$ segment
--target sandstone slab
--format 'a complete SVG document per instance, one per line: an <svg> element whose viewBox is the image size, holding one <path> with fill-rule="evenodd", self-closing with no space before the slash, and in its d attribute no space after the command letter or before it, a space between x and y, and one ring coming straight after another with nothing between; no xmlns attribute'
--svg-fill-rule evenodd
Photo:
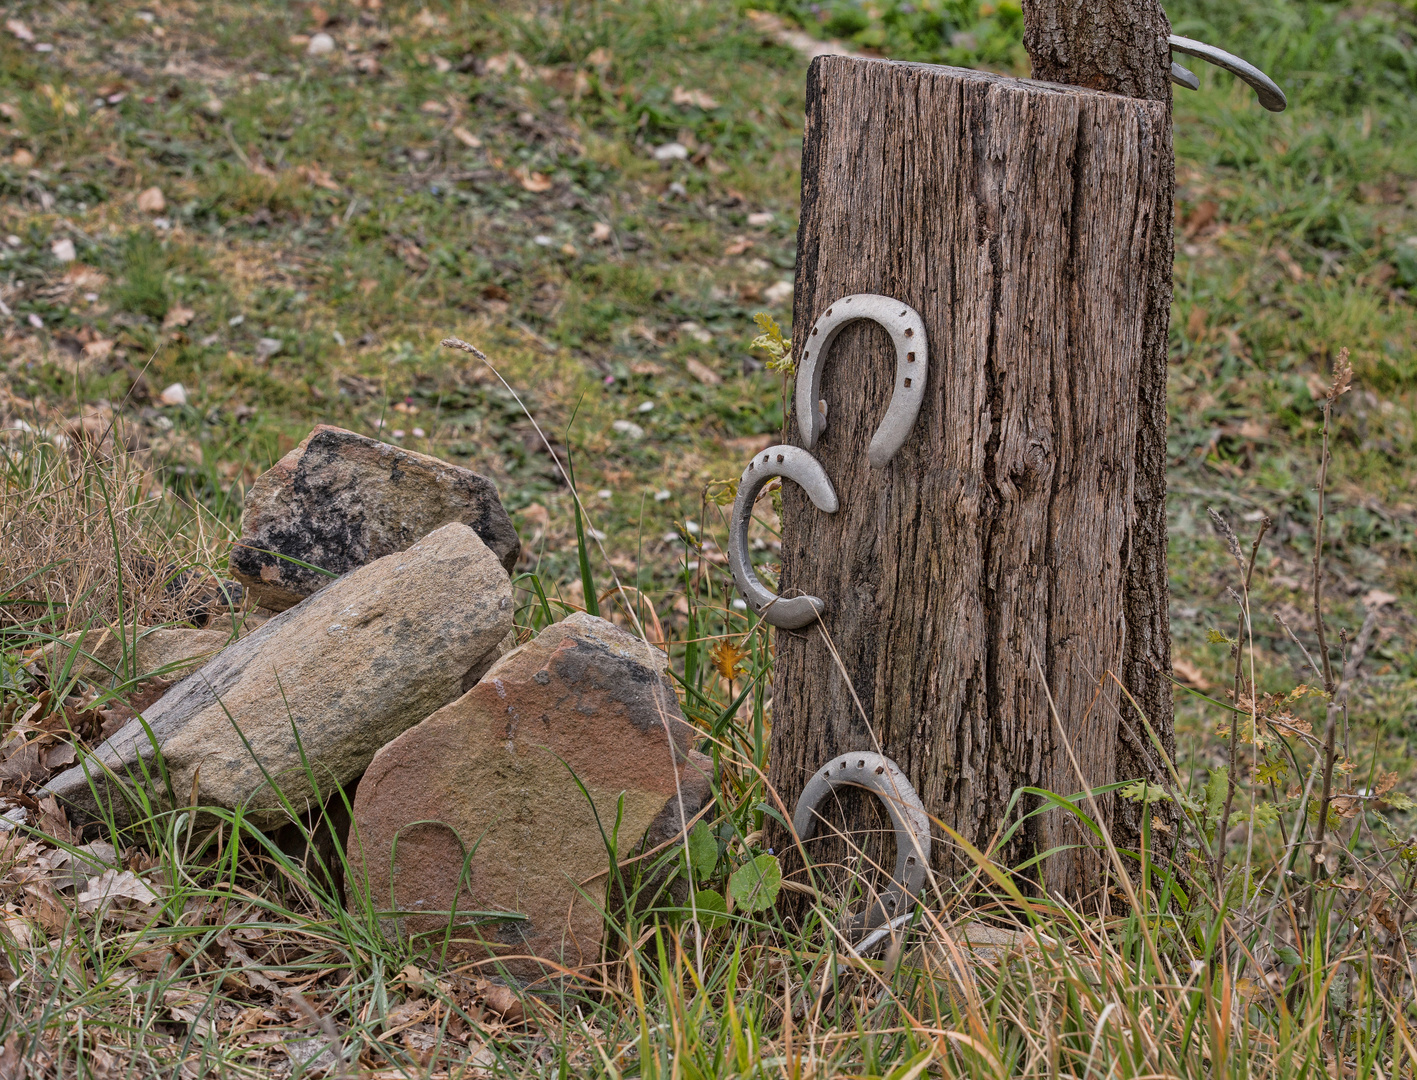
<svg viewBox="0 0 1417 1080"><path fill-rule="evenodd" d="M358 786L349 845L352 867L376 910L397 912L404 933L443 933L453 920L452 951L472 960L495 957L514 975L536 977L548 971L538 958L571 968L598 961L610 865L606 837L612 837L620 860L663 838L674 838L710 797L706 760L690 751L694 731L682 717L662 653L603 620L577 613L499 660L473 689L379 751ZM506 913L518 918L478 918L454 912Z"/></svg>
<svg viewBox="0 0 1417 1080"><path fill-rule="evenodd" d="M282 611L325 587L333 580L324 570L339 576L380 557L406 549L441 525L456 521L472 527L510 573L520 551L519 539L491 481L470 470L332 426L320 425L298 446L258 478L247 495L242 520L242 537L230 554L229 569L261 606Z"/></svg>
<svg viewBox="0 0 1417 1080"><path fill-rule="evenodd" d="M198 776L201 805L248 808L257 824L274 825L287 818L267 774L302 812L314 798L313 786L302 765L302 749L325 795L356 780L381 746L457 697L498 657L498 646L512 627L513 608L510 579L500 560L470 527L456 522L439 529L405 551L386 556L343 577L302 604L276 616L231 645L96 748L92 755L52 780L43 793L58 795L74 816L97 817L102 797L124 821L127 805L115 795L107 770L134 784L141 778L140 760L152 769L153 747L142 721L160 746L173 791L185 803ZM162 804L166 792L153 792Z"/></svg>

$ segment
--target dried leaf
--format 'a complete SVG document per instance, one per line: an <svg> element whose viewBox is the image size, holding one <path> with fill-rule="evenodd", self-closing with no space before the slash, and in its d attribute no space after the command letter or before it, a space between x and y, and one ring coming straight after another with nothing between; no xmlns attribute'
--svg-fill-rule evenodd
<svg viewBox="0 0 1417 1080"><path fill-rule="evenodd" d="M488 1009L501 1017L508 1023L517 1023L525 1018L524 1007L513 991L504 985L488 984L482 991L482 1000Z"/></svg>
<svg viewBox="0 0 1417 1080"><path fill-rule="evenodd" d="M1197 665L1190 661L1180 657L1173 657L1173 670L1177 678L1184 683L1202 691L1210 688L1211 684Z"/></svg>
<svg viewBox="0 0 1417 1080"><path fill-rule="evenodd" d="M312 186L318 187L328 190L337 192L341 190L340 186L327 171L317 164L313 163L299 166L296 171L299 176Z"/></svg>
<svg viewBox="0 0 1417 1080"><path fill-rule="evenodd" d="M167 330L187 326L195 316L194 310L180 305L173 305L168 310L163 320L162 329Z"/></svg>
<svg viewBox="0 0 1417 1080"><path fill-rule="evenodd" d="M452 135L469 148L476 149L482 147L482 142L480 138L475 135L466 128L461 126L457 126L452 129Z"/></svg>
<svg viewBox="0 0 1417 1080"><path fill-rule="evenodd" d="M716 643L709 651L711 661L716 669L723 678L732 680L741 670L740 664L749 654L749 650L740 647L731 641L724 639Z"/></svg>
<svg viewBox="0 0 1417 1080"><path fill-rule="evenodd" d="M137 208L144 213L159 214L166 209L166 200L163 192L160 187L154 186L141 192L137 198Z"/></svg>
<svg viewBox="0 0 1417 1080"><path fill-rule="evenodd" d="M109 869L90 881L85 889L77 898L80 911L91 912L116 901L127 900L143 908L158 902L160 898L156 892L130 871L120 871Z"/></svg>
<svg viewBox="0 0 1417 1080"><path fill-rule="evenodd" d="M706 111L718 108L718 103L712 96L701 90L687 90L681 86L675 86L671 94L671 99L674 105L696 107Z"/></svg>
<svg viewBox="0 0 1417 1080"><path fill-rule="evenodd" d="M686 368L695 379L708 386L716 386L722 384L722 377L714 370L695 358L691 357L685 361Z"/></svg>
<svg viewBox="0 0 1417 1080"><path fill-rule="evenodd" d="M283 993L282 988L259 969L252 957L234 940L229 932L224 931L217 936L216 941L223 949L227 958L239 965L242 974L253 987L278 995Z"/></svg>
<svg viewBox="0 0 1417 1080"><path fill-rule="evenodd" d="M515 170L514 174L524 190L533 193L542 193L552 188L554 182L542 173L523 169Z"/></svg>

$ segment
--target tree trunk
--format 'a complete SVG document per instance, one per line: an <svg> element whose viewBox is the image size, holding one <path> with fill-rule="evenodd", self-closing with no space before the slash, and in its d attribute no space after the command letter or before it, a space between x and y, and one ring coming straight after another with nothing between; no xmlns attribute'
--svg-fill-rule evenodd
<svg viewBox="0 0 1417 1080"><path fill-rule="evenodd" d="M1168 755L1174 757L1173 708L1168 600L1166 492L1166 456L1168 332L1173 290L1175 181L1172 118L1170 23L1158 0L1024 0L1025 40L1034 78L1160 102L1164 107L1155 212L1147 274L1146 307L1139 378L1135 547L1125 584L1129 635L1125 664L1119 674L1133 698L1163 738ZM1113 832L1129 843L1139 836L1141 813L1134 804L1121 803ZM1119 775L1149 775L1146 760L1128 744L1119 748Z"/></svg>
<svg viewBox="0 0 1417 1080"><path fill-rule="evenodd" d="M821 596L828 606L820 624L778 634L770 778L790 809L811 772L839 753L878 748L902 767L929 811L982 849L1009 824L1009 800L1022 785L1071 794L1084 786L1059 735L1060 724L1089 786L1164 774L1118 678L1171 747L1165 544L1165 323L1169 291L1172 167L1169 104L940 67L826 56L809 70L794 330L799 356L814 321L843 295L880 292L916 308L926 325L929 361L924 404L905 446L885 468L872 468L865 451L895 385L896 353L874 323L848 324L833 345L821 385L829 423L813 451L835 486L842 508L824 515L791 483L783 494L782 594ZM1097 853L1079 848L1047 859L1039 885L1077 898L1094 892L1101 881ZM1056 812L1034 818L1001 855L1011 861L1090 839L1076 823ZM846 799L836 813L853 830L868 830L882 819L868 801ZM952 876L968 863L938 834L932 864ZM1120 844L1135 843L1135 823L1102 800ZM891 867L890 842L865 843L866 862ZM819 863L845 857L845 846L830 840L811 850ZM1165 297L1158 295L1158 253L1166 253Z"/></svg>

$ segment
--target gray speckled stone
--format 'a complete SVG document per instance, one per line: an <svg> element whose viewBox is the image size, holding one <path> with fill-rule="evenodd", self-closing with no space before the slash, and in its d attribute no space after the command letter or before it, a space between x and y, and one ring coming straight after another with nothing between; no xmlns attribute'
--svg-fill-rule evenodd
<svg viewBox="0 0 1417 1080"><path fill-rule="evenodd" d="M160 745L174 792L184 804L200 769L199 802L211 806L250 808L258 824L275 824L285 817L261 770L270 774L295 806L303 810L314 792L303 769L291 719L325 794L358 778L380 747L460 695L497 659L499 644L513 626L511 578L497 557L470 527L455 522L438 529L407 550L383 557L345 576L296 607L274 617L168 691L143 717ZM77 818L97 816L99 807L88 778L106 795L109 788L99 761L122 777L141 777L138 760L152 761L152 745L137 718L100 745L89 758L52 780L42 794L57 794ZM120 821L127 815L122 800L113 800ZM152 793L163 803L166 792Z"/></svg>
<svg viewBox="0 0 1417 1080"><path fill-rule="evenodd" d="M281 611L325 587L334 579L290 559L341 575L387 554L405 549L441 525L457 520L473 528L510 573L520 551L519 539L491 481L470 470L332 426L320 425L298 446L258 478L247 495L242 518L242 539L232 548L229 564L232 575L250 590L259 605Z"/></svg>

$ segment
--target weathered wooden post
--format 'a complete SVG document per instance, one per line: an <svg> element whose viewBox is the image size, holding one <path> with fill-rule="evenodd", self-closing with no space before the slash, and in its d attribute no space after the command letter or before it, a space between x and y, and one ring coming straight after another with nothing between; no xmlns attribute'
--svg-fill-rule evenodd
<svg viewBox="0 0 1417 1080"><path fill-rule="evenodd" d="M809 68L794 330L798 361L828 308L849 294L884 294L919 312L928 338L929 362L919 416L899 452L881 467L866 452L900 380L896 349L881 326L864 320L847 324L821 362L826 428L811 450L834 486L840 509L824 514L795 484L784 487L781 595L821 597L827 609L820 622L778 633L770 778L791 808L811 771L837 754L878 747L901 766L929 810L982 848L1006 825L1005 809L1016 788L1029 784L1066 794L1082 788L1050 710L1047 689L1088 785L1163 775L1158 756L1120 688L1124 685L1168 744L1172 738L1165 521L1166 334L1171 293L1173 159L1166 18L1154 2L1050 0L1025 6L1035 75L1084 85L1064 86L941 67L835 56L819 57ZM1075 899L1095 894L1101 883L1099 854L1080 851L1049 858L1040 885ZM1019 858L1086 838L1063 814L1041 815L1004 856ZM1119 845L1136 846L1137 816L1131 806L1106 798L1102 803ZM844 825L869 829L879 812L867 799L843 803ZM957 847L935 843L935 869L955 874L961 866ZM784 441L807 447L795 409Z"/></svg>

